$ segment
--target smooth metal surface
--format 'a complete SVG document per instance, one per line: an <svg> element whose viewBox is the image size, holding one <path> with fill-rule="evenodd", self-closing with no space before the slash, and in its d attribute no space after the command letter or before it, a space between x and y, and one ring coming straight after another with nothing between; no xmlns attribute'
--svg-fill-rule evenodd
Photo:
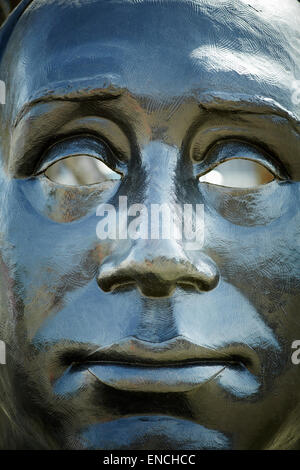
<svg viewBox="0 0 300 470"><path fill-rule="evenodd" d="M0 78L7 86L6 105L0 107L0 255L0 339L6 342L7 364L0 367L0 447L26 449L239 449L300 448L300 368L291 362L291 344L300 337L299 297L300 279L300 161L299 130L300 104L294 87L300 79L300 4L295 0L255 0L220 1L35 0L21 3L0 33ZM127 196L129 204L143 204L148 209L154 204L204 204L204 245L189 251L186 240L118 239L99 240L96 233L98 205L111 204L118 208L119 196ZM44 168L80 151L100 158L114 173L114 179L89 185L63 185L48 178ZM199 176L219 168L224 159L244 158L263 166L270 177L265 184L251 187L231 187L199 181Z"/></svg>

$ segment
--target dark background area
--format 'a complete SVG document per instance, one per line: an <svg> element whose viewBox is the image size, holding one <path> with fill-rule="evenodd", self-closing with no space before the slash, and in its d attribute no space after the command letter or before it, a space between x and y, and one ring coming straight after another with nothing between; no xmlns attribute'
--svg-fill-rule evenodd
<svg viewBox="0 0 300 470"><path fill-rule="evenodd" d="M3 22L11 10L16 7L19 2L20 4L20 0L0 0L0 24Z"/></svg>

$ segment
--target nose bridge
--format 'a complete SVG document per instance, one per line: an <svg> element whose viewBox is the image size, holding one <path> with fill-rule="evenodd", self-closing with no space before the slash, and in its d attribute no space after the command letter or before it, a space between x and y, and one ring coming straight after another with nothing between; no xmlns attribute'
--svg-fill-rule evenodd
<svg viewBox="0 0 300 470"><path fill-rule="evenodd" d="M126 253L116 250L103 263L99 270L98 283L101 289L106 292L110 292L120 287L131 284L139 288L142 294L149 297L169 297L177 286L189 286L201 291L207 291L212 289L217 285L219 277L217 267L214 262L203 253L197 253L197 261L192 262L187 255L183 246L182 239L174 238L172 230L165 236L164 228L168 223L164 210L160 211L163 206L167 206L167 216L177 202L176 189L176 174L179 156L179 150L160 142L152 142L143 150L142 159L146 176L146 181L144 187L142 213L139 219L140 232L148 235L132 240ZM154 211L152 206L158 206L159 213L164 217L154 219L156 223L163 220L161 228L156 232L156 227L151 227ZM141 229L144 224L146 229Z"/></svg>
<svg viewBox="0 0 300 470"><path fill-rule="evenodd" d="M174 203L176 197L175 195L176 171L180 155L179 150L162 142L154 141L147 145L142 152L142 159L146 174L147 174L147 185L145 189L144 200L145 205L149 206L152 204Z"/></svg>
<svg viewBox="0 0 300 470"><path fill-rule="evenodd" d="M179 231L178 225L182 222L179 216L175 217L175 214L179 214L178 209L176 191L176 173L178 162L180 155L179 150L162 142L154 141L147 145L142 152L142 159L145 172L147 176L143 194L143 212L140 219L140 229L141 233L147 233L148 240L156 240L162 238L171 238L175 236L175 230ZM163 255L164 249L170 248L169 243L157 244L159 243L152 244L151 242L142 245L158 257ZM141 247L137 242L133 249L141 253Z"/></svg>

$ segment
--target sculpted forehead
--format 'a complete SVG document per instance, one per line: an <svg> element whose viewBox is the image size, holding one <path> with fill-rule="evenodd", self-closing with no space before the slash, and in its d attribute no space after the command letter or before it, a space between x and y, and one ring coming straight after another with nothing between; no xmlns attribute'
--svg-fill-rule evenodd
<svg viewBox="0 0 300 470"><path fill-rule="evenodd" d="M275 98L287 108L291 108L292 82L300 78L299 65L299 29L300 6L296 0L266 2L241 0L233 3L228 1L194 1L174 0L159 2L154 1L86 0L39 0L32 3L19 21L11 38L3 65L14 71L9 80L9 90L16 110L35 97L53 90L63 92L76 88L98 88L110 84L123 88L140 95L177 96L196 90L218 89L224 91L262 95Z"/></svg>

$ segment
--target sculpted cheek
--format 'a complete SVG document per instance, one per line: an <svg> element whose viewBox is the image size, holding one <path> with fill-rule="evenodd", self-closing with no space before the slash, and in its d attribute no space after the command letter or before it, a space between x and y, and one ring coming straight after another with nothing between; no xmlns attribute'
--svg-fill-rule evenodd
<svg viewBox="0 0 300 470"><path fill-rule="evenodd" d="M222 278L226 281L237 287L257 306L259 311L271 312L277 310L280 305L285 302L288 295L296 296L300 286L300 245L299 241L300 211L296 211L299 187L299 183L276 185L272 183L273 187L266 191L272 193L267 197L263 194L264 190L259 194L259 198L251 198L251 204L246 200L246 206L241 205L238 213L241 222L242 209L246 217L255 213L260 214L260 224L242 226L232 222L237 215L237 211L227 212L227 217L220 218L218 214L212 211L207 215L205 227L206 231L205 238L209 254L218 264ZM213 202L218 209L227 204L214 191ZM269 211L267 206L272 202L273 209ZM273 203L276 195L276 204Z"/></svg>
<svg viewBox="0 0 300 470"><path fill-rule="evenodd" d="M95 185L76 187L67 187L53 183L45 177L37 179L33 179L25 182L23 186L24 194L32 205L36 211L55 222L62 223L69 223L80 219L88 215L95 214L97 206L102 202L107 200L115 191L116 187L116 183L111 181Z"/></svg>
<svg viewBox="0 0 300 470"><path fill-rule="evenodd" d="M222 218L233 224L248 227L253 227L266 225L283 216L288 209L290 202L292 192L291 185L274 180L273 182L254 189L237 189L226 187L204 184L202 190L206 203L212 210L217 212ZM276 198L276 204L274 204L274 198Z"/></svg>

